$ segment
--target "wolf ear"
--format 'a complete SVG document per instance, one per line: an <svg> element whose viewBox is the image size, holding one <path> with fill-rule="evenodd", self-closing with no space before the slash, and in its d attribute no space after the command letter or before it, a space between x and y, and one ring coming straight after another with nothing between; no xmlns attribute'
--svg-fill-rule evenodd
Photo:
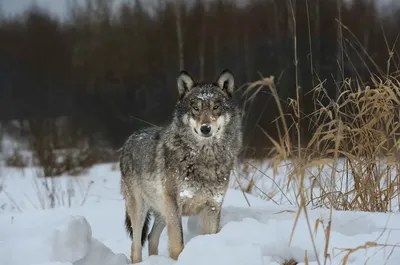
<svg viewBox="0 0 400 265"><path fill-rule="evenodd" d="M184 97L184 96L188 91L194 87L195 83L194 79L193 79L189 73L184 70L182 70L179 74L178 79L177 77L177 82L179 97L180 99Z"/></svg>
<svg viewBox="0 0 400 265"><path fill-rule="evenodd" d="M218 84L219 88L225 92L230 96L234 95L233 94L234 84L234 78L230 70L227 69L223 71L222 72L219 76L216 82Z"/></svg>

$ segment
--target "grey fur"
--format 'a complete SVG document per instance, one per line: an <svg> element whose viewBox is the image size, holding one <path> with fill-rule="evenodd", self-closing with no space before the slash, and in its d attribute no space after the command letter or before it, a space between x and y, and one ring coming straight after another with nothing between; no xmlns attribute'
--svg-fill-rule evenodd
<svg viewBox="0 0 400 265"><path fill-rule="evenodd" d="M149 241L149 255L157 255L159 238L162 231L167 225L170 258L177 259L183 248L181 216L199 215L204 234L218 233L219 228L221 208L229 182L230 173L237 161L237 157L242 144L242 130L241 111L232 97L234 86L234 80L232 74L226 69L220 75L216 81L211 83L197 83L186 71L181 71L177 80L179 99L174 109L172 121L166 127L152 127L141 130L131 135L122 147L120 159L121 181L121 191L125 200L126 208L126 226L128 231L133 237L131 253L131 262L136 263L142 261L141 249L148 231L148 219L150 212L154 217L154 224L148 237Z"/></svg>

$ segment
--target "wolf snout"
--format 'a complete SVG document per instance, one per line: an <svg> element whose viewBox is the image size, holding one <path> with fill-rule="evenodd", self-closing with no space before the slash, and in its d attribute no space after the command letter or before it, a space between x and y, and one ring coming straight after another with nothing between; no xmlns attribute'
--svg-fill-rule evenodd
<svg viewBox="0 0 400 265"><path fill-rule="evenodd" d="M212 128L211 127L209 124L203 124L202 126L201 124L200 130L203 136L211 136L211 134L210 133Z"/></svg>

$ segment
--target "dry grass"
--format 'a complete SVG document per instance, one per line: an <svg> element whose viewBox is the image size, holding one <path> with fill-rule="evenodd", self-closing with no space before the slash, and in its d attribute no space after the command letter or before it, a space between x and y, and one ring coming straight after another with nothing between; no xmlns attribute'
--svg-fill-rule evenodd
<svg viewBox="0 0 400 265"><path fill-rule="evenodd" d="M337 210L377 212L388 212L400 210L399 197L399 165L400 153L399 148L400 116L400 79L396 76L388 76L384 78L371 77L370 86L364 85L358 81L347 79L342 84L339 95L334 99L329 97L322 83L314 88L312 92L314 98L315 110L311 115L305 116L301 111L299 92L296 98L288 100L289 111L285 112L272 76L250 84L245 93L250 93L257 86L256 94L260 91L261 86L267 87L275 99L279 109L280 115L275 122L279 134L279 138L274 138L265 132L266 136L274 145L270 161L275 174L283 164L289 169L286 186L295 190L295 203L298 207L294 229L300 214L304 214L308 222L310 238L313 242L312 228L319 224L311 224L308 218L309 207L322 207ZM312 125L313 137L306 143L301 144L301 131L300 124L308 118ZM318 264L327 264L330 256L328 252L331 219L324 231L326 236L324 261L318 260ZM373 247L379 247L373 242L368 242L359 248L342 250L348 253L342 264L346 264L348 256L357 250ZM251 179L243 191L250 192L257 187L257 183ZM315 254L317 249L313 241Z"/></svg>
<svg viewBox="0 0 400 265"><path fill-rule="evenodd" d="M271 156L271 164L275 173L284 163L289 169L286 186L292 186L296 192L296 203L298 207L296 223L302 211L308 219L308 206L321 207L338 210L358 210L372 212L390 212L399 209L399 165L398 160L400 159L398 134L400 125L400 81L394 77L389 77L383 80L378 78L371 78L371 86L364 86L358 82L354 82L350 79L343 83L340 95L335 99L330 98L321 84L312 91L315 101L316 111L310 115L302 117L301 108L298 98L289 99L290 113L284 112L275 86L273 76L256 82L248 87L247 94L256 86L264 86L268 88L276 100L281 115L276 119L276 125L280 134L277 140L265 133L266 137L275 145ZM312 121L314 134L310 141L304 145L300 145L301 131L299 124L301 119L308 119ZM326 240L324 265L329 257L328 248L329 244L330 224L325 230ZM258 186L254 181L249 181L249 185L244 189L247 193ZM319 224L311 224L309 220L310 239L313 240L312 227ZM375 246L367 243L359 249ZM346 249L349 255L358 249ZM344 265L347 259L343 260Z"/></svg>
<svg viewBox="0 0 400 265"><path fill-rule="evenodd" d="M298 262L292 259L284 261L283 265L297 265L298 263Z"/></svg>
<svg viewBox="0 0 400 265"><path fill-rule="evenodd" d="M308 144L302 147L297 139L293 139L293 135L300 136L299 118L300 114L300 106L295 99L290 99L289 104L292 108L293 115L287 115L281 106L281 116L275 121L282 132L279 139L274 139L266 133L266 135L275 146L271 160L275 173L284 160L291 170L288 179L288 186L293 182L299 188L297 204L312 204L340 210L354 210L388 212L398 208L398 200L399 168L397 162L400 158L398 136L400 123L399 110L400 83L394 77L384 80L372 79L374 87L361 87L349 81L344 84L343 91L336 100L329 99L326 92L321 85L314 89L315 99L317 110L306 118L312 120L315 132ZM268 86L272 94L277 97L277 92L271 77L260 81ZM322 101L327 99L328 104L323 106ZM305 182L312 184L305 188Z"/></svg>
<svg viewBox="0 0 400 265"><path fill-rule="evenodd" d="M23 168L27 167L28 163L21 153L20 150L16 149L14 149L13 154L6 158L5 161L5 165L9 167L22 168Z"/></svg>

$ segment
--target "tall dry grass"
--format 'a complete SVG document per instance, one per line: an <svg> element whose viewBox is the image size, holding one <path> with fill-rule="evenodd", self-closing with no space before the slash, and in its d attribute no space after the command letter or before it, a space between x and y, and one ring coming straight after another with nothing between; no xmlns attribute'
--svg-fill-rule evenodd
<svg viewBox="0 0 400 265"><path fill-rule="evenodd" d="M306 118L312 120L314 135L305 146L301 146L299 140L301 133L298 123L300 107L296 99L289 99L293 115L287 115L282 111L276 125L284 129L277 141L268 136L275 146L272 159L274 168L286 161L290 160L292 172L288 177L288 184L295 182L300 189L298 197L304 196L305 204L316 204L339 210L354 210L388 212L399 208L398 199L399 170L398 162L400 158L398 138L399 128L399 116L400 82L394 77L383 80L376 78L371 79L373 86L362 87L359 83L348 80L344 83L340 95L335 99L330 98L322 85L316 87L313 91L315 98L316 111ZM272 79L263 80L273 94L278 95ZM304 187L304 182L311 182L311 187ZM294 145L293 135L298 136Z"/></svg>
<svg viewBox="0 0 400 265"><path fill-rule="evenodd" d="M358 80L346 79L341 86L339 95L334 98L330 98L322 83L317 86L312 90L315 107L315 111L306 117L302 112L299 97L288 99L287 104L289 111L283 106L272 76L250 84L245 92L250 93L253 88L262 86L267 87L277 103L280 115L275 121L279 134L279 138L274 138L265 132L266 137L275 145L271 153L270 164L276 174L283 165L289 169L286 178L288 187L295 192L295 202L298 207L296 222L302 212L308 218L308 211L314 207L323 207L332 210L362 211L375 212L391 212L400 210L399 198L399 168L400 152L399 148L400 118L400 81L399 76L388 76L384 78L378 78L373 75L369 81L370 85L364 85ZM306 119L313 125L309 129L314 131L313 137L306 143L301 141L301 121ZM330 220L326 228L325 265L329 256L327 252L329 244ZM309 231L312 240L312 229L316 224L309 223ZM377 246L373 242L360 249ZM257 183L250 181L248 185L257 187ZM245 191L250 191L248 186Z"/></svg>
<svg viewBox="0 0 400 265"><path fill-rule="evenodd" d="M288 99L286 106L290 109L284 108L275 85L273 77L264 78L249 85L245 93L251 93L252 89L262 86L266 87L273 96L278 106L280 115L275 121L280 137L274 138L265 132L266 138L272 142L274 147L271 153L270 163L275 173L284 165L287 169L286 184L295 194L295 203L298 207L295 223L303 212L309 223L310 238L313 240L312 228L319 224L311 224L308 218L308 211L314 207L321 207L333 210L362 211L373 212L391 212L400 210L399 198L399 168L400 152L399 148L400 118L400 81L399 76L388 76L384 79L373 76L369 81L370 85L364 85L358 80L346 79L341 86L339 95L334 98L330 98L322 83L315 87L312 91L315 107L315 111L306 117L302 112L299 97ZM301 141L301 121L306 119L313 125L309 129L314 131L313 137L306 143ZM318 264L327 263L331 218L326 228L325 261L318 260ZM253 188L258 188L256 182L250 180L248 185L245 189L246 193ZM378 246L373 242L367 242L360 249ZM348 250L349 255L357 250ZM348 259L344 259L342 264L346 264Z"/></svg>

